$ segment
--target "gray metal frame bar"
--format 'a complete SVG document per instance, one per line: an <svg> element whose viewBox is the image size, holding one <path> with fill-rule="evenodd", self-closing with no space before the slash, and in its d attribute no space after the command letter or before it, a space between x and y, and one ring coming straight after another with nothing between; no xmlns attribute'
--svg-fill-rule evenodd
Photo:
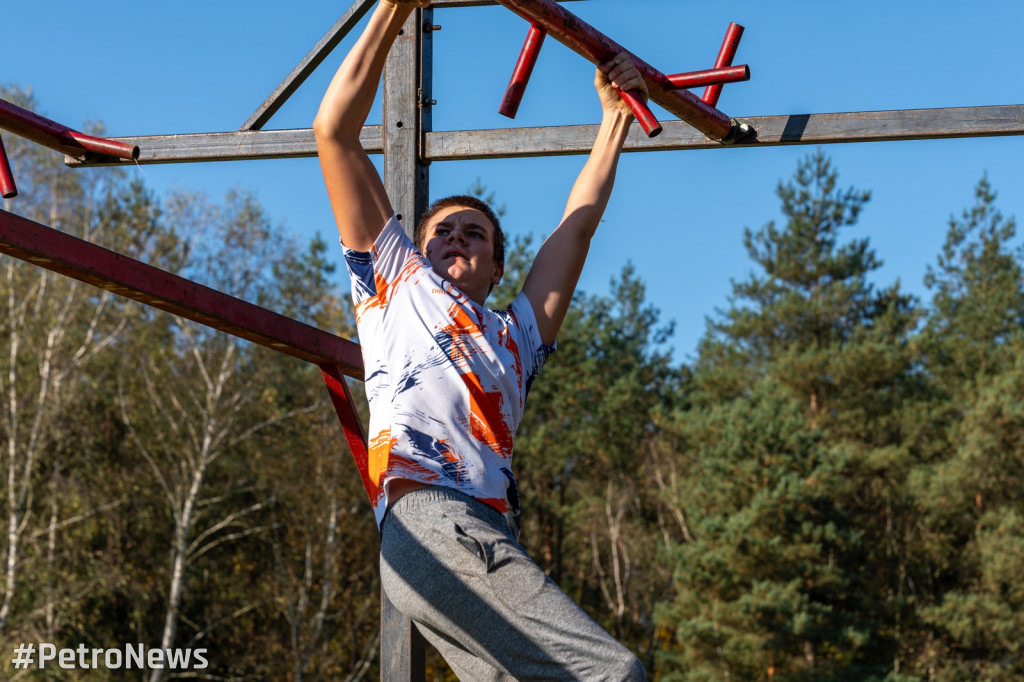
<svg viewBox="0 0 1024 682"><path fill-rule="evenodd" d="M662 135L650 140L634 129L623 148L628 152L864 142L1024 135L1024 105L991 106L749 117L742 119L756 131L751 137L728 146L709 139L682 121L665 121ZM111 138L140 146L139 164L307 157L317 155L311 129L209 133ZM458 160L581 154L588 153L598 126L594 125L424 132L423 160ZM385 149L380 126L365 126L360 140L369 153L380 153ZM83 161L66 157L69 166L98 165L134 162L87 159Z"/></svg>

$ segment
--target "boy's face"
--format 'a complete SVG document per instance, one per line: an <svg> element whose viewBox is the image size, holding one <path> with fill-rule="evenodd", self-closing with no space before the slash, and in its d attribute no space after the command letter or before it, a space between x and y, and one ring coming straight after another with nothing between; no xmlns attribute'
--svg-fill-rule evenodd
<svg viewBox="0 0 1024 682"><path fill-rule="evenodd" d="M494 261L495 227L487 217L478 210L457 206L441 209L425 226L424 239L424 254L431 264L434 271L457 286L464 293L479 304L483 304L492 286L500 282L503 272L503 265Z"/></svg>

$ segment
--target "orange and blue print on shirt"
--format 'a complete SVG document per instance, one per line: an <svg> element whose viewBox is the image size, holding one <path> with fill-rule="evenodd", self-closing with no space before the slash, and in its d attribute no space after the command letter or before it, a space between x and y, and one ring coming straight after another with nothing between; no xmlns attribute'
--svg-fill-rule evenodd
<svg viewBox="0 0 1024 682"><path fill-rule="evenodd" d="M387 481L402 478L459 489L501 511L518 534L519 498L512 469L513 445L529 386L553 348L542 344L531 304L522 293L505 310L493 311L478 305L433 270L392 217L369 252L343 251L352 281L358 331L366 372L366 390L370 406L370 440L365 482L379 524L387 507Z"/></svg>

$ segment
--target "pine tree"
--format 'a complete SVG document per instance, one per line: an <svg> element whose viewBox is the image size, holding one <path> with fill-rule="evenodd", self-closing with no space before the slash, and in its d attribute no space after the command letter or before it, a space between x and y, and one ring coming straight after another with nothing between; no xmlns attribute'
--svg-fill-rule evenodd
<svg viewBox="0 0 1024 682"><path fill-rule="evenodd" d="M665 491L667 505L689 521L692 539L676 552L679 597L665 616L677 636L679 670L678 679L705 679L705 675L727 675L732 679L866 679L891 669L902 636L898 628L909 606L908 587L910 526L905 478L917 455L904 441L905 413L922 390L914 376L914 358L909 339L918 315L913 298L900 293L898 284L876 292L868 276L881 265L865 238L842 242L841 231L855 224L871 194L853 189L841 190L831 162L820 151L800 162L792 180L777 187L786 226L769 223L760 232L745 231L745 246L760 271L733 286L732 307L710 324L694 370L693 407L676 415L674 430L686 480Z"/></svg>
<svg viewBox="0 0 1024 682"><path fill-rule="evenodd" d="M1012 364L1024 319L1024 285L1019 253L1012 253L1010 245L1016 234L1015 220L1004 218L995 205L996 194L984 176L975 188L975 204L957 219L951 218L945 241L936 268L929 267L925 282L934 292L933 308L923 338L928 351L930 371L947 391L960 396L981 375L991 375Z"/></svg>
<svg viewBox="0 0 1024 682"><path fill-rule="evenodd" d="M935 386L934 420L941 435L934 457L917 471L917 494L929 535L926 555L931 567L928 599L921 610L935 632L933 645L921 651L919 666L951 679L1008 680L1024 676L1024 642L1021 638L1023 599L1017 586L1024 563L1024 457L1024 364L1021 360L1024 341L1020 326L1024 315L1024 275L1020 251L1013 248L1015 221L1004 218L995 205L996 194L984 177L975 188L975 204L949 223L946 241L936 268L929 270L926 282L935 292L932 311L922 336L929 374Z"/></svg>

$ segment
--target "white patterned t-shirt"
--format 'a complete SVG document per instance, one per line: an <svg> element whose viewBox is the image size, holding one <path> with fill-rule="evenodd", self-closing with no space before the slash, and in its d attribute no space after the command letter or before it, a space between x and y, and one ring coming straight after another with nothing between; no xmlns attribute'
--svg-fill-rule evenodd
<svg viewBox="0 0 1024 682"><path fill-rule="evenodd" d="M513 442L530 384L553 348L542 343L531 303L522 292L504 311L493 311L477 304L433 270L392 216L368 253L342 248L350 275L370 410L368 461L358 463L379 526L387 509L389 481L401 479L454 488L488 504L505 515L514 534L518 537L520 512L518 491L512 470Z"/></svg>

